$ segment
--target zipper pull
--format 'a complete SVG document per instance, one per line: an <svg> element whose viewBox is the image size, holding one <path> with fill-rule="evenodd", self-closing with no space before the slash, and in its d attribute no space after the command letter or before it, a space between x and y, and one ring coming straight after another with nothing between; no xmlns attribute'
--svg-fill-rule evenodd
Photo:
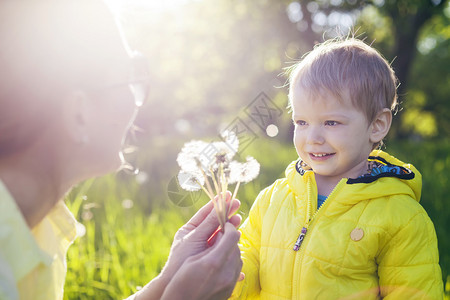
<svg viewBox="0 0 450 300"><path fill-rule="evenodd" d="M307 228L305 227L303 227L300 234L299 235L293 248L294 251L298 251L299 250L302 243L306 234L307 230Z"/></svg>

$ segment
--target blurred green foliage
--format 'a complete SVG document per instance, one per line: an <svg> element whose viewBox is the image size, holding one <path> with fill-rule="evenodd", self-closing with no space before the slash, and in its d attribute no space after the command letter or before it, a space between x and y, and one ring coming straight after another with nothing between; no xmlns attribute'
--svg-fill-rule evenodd
<svg viewBox="0 0 450 300"><path fill-rule="evenodd" d="M449 136L450 130L448 119L450 103L447 99L449 90L450 48L450 0L404 0L400 1L384 0L347 0L295 1L217 0L213 2L188 0L178 8L165 11L154 11L130 5L122 14L123 24L132 48L137 48L148 56L153 82L150 100L152 104L143 109L137 123L147 131L147 140L161 134L177 137L181 135L202 136L215 134L228 116L240 110L261 91L272 91L273 86L283 86L287 78L279 75L287 67L311 50L315 43L337 36L353 35L364 40L380 51L392 65L399 79L399 99L404 109L400 111L390 134L392 138L424 138ZM419 114L422 122L415 122Z"/></svg>
<svg viewBox="0 0 450 300"><path fill-rule="evenodd" d="M85 227L86 232L69 250L65 299L117 299L125 297L158 274L167 258L173 236L178 228L207 200L203 197L193 197L195 204L189 207L175 206L173 196L168 195L177 172L176 155L184 143L192 139L217 140L219 131L238 119L247 124L256 138L240 155L243 160L247 154L253 156L261 163L260 176L254 181L242 187L237 197L242 201L241 214L245 217L258 192L283 175L286 165L297 157L291 144L292 132L290 117L287 111L275 120L280 134L270 140L245 112L246 107L263 91L277 107L284 109L288 103L283 70L311 49L315 43L340 34L354 34L375 46L393 65L401 83L399 91L403 109L397 115L387 142L387 151L404 161L412 162L423 174L422 204L434 222L439 241L440 259L448 298L450 294L450 217L449 200L450 136L449 68L450 5L448 0L375 1L349 0L294 1L218 0L213 1L189 0L181 1L170 9L148 10L144 2L129 0L120 14L131 48L136 48L148 56L152 79L152 90L148 105L142 108L136 124L144 130L137 132L137 144L142 150L128 159L142 170L141 175L132 176L119 173L87 182L75 188L67 197L70 208Z"/></svg>

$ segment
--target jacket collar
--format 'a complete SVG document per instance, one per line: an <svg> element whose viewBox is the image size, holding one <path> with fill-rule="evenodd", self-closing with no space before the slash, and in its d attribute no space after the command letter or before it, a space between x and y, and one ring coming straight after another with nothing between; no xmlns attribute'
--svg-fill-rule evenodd
<svg viewBox="0 0 450 300"><path fill-rule="evenodd" d="M343 198L350 198L352 202L356 201L367 200L367 195L374 197L378 197L399 194L406 194L412 196L416 201L420 201L421 191L421 175L415 167L410 164L407 164L380 150L375 150L370 153L369 161L373 161L385 166L390 167L385 170L381 169L379 173L372 176L364 175L358 178L344 178L340 181L345 181L345 186L341 189L340 193L348 194ZM311 168L299 159L291 163L286 170L286 177L291 188L297 195L303 195L308 192L308 186L313 186L313 188L309 188L309 193L314 194L309 196L317 197L317 188L313 171ZM400 170L397 174L390 169L395 167Z"/></svg>

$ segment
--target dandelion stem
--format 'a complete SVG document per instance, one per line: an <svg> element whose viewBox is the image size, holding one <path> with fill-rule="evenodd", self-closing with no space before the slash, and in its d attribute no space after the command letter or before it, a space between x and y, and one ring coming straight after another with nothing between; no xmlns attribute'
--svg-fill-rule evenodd
<svg viewBox="0 0 450 300"><path fill-rule="evenodd" d="M235 199L237 195L238 189L239 191L240 183L242 181L238 181L236 184L231 200ZM230 205L227 211L227 219L229 214L230 213L231 207L231 205Z"/></svg>
<svg viewBox="0 0 450 300"><path fill-rule="evenodd" d="M209 172L210 170L212 180L215 187L216 193L218 195L220 195L220 188L215 177L216 176L211 168L210 168Z"/></svg>
<svg viewBox="0 0 450 300"><path fill-rule="evenodd" d="M218 212L218 216L220 220L221 223L225 224L226 220L226 190L222 189L224 188L223 183L224 178L223 173L223 163L221 162L220 161L219 166L217 172L217 176L216 181L217 179L218 193L219 197L218 200L220 209Z"/></svg>
<svg viewBox="0 0 450 300"><path fill-rule="evenodd" d="M219 184L221 184L222 196L222 207L223 205L222 217L225 223L228 219L228 209L226 203L227 182L223 167L223 163L220 163L219 169L220 171Z"/></svg>
<svg viewBox="0 0 450 300"><path fill-rule="evenodd" d="M220 180L220 177L216 179L216 176L219 176L220 168L219 169L217 172L217 174L214 173L212 169L210 169L210 171L212 175L211 177L216 190L216 194L218 195L217 204L218 208L217 213L217 215L219 219L220 224L223 225L225 224L223 216L224 207L223 206L223 197L220 184L219 184L218 180Z"/></svg>
<svg viewBox="0 0 450 300"><path fill-rule="evenodd" d="M223 231L225 224L224 220L222 216L224 210L221 206L221 200L222 196L220 192L220 187L217 182L215 178L214 172L210 169L211 176L218 198L217 202L216 200L217 199L213 196L210 197L211 201L213 202L217 217L218 217L219 223ZM203 169L201 169L202 172L205 177L205 181L209 190L211 195L214 195L214 193L211 186L207 176Z"/></svg>
<svg viewBox="0 0 450 300"><path fill-rule="evenodd" d="M216 213L217 219L218 217L219 224L221 228L222 232L224 229L225 224L220 216L218 205L218 203L216 203L215 198L212 198L211 200L213 203L214 209Z"/></svg>
<svg viewBox="0 0 450 300"><path fill-rule="evenodd" d="M233 194L232 199L236 199L235 198L237 195L237 193L239 189L241 181L238 181L235 187Z"/></svg>
<svg viewBox="0 0 450 300"><path fill-rule="evenodd" d="M213 196L211 195L207 189L196 180L196 182L200 185L202 189L208 197L210 199L212 199Z"/></svg>
<svg viewBox="0 0 450 300"><path fill-rule="evenodd" d="M208 177L204 171L201 167L199 167L200 171L201 171L203 176L204 176L206 185L207 187L208 192L207 195L209 196L210 200L212 200L214 203L214 193L211 186L209 181L208 178Z"/></svg>
<svg viewBox="0 0 450 300"><path fill-rule="evenodd" d="M221 221L217 213L219 209L217 204L214 198L214 195L209 192L204 186L200 185L202 189L207 195L209 198L213 203L214 209L216 211L216 215L217 215L219 219L219 223L221 226L222 229L223 227ZM207 181L209 186L208 178L206 178L206 183Z"/></svg>
<svg viewBox="0 0 450 300"><path fill-rule="evenodd" d="M208 177L205 178L205 184L206 182L207 189L209 193L211 201L212 200L214 200L214 192L209 181Z"/></svg>
<svg viewBox="0 0 450 300"><path fill-rule="evenodd" d="M202 185L202 188L209 197L213 204L214 208L215 211L218 218L221 229L223 230L225 224L222 221L219 214L220 208L218 207L218 203L216 203L216 202L212 188L208 178L206 175L206 174L202 168L201 171L203 175L205 178L205 182L207 186L207 191Z"/></svg>

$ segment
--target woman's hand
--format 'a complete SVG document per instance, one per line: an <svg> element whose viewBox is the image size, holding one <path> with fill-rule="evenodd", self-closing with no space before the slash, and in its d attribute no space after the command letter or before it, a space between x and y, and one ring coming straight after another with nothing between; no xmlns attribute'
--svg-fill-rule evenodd
<svg viewBox="0 0 450 300"><path fill-rule="evenodd" d="M242 265L239 249L237 245L240 235L236 229L241 221L241 217L237 215L231 216L225 227L223 232L216 233L219 223L211 201L197 212L188 223L179 229L175 236L167 263L160 275L153 280L136 295L138 300L151 299L202 299L227 299L230 295L239 276ZM230 215L236 212L241 203L236 199L230 200L232 193L226 192L227 204L231 205ZM214 238L210 239L213 234Z"/></svg>
<svg viewBox="0 0 450 300"><path fill-rule="evenodd" d="M228 299L239 277L242 266L242 262L240 256L240 251L237 244L240 234L232 224L226 222L224 233L219 232L214 245L198 254L187 258L165 289L162 299L172 300L183 299L200 299L204 300L213 299Z"/></svg>
<svg viewBox="0 0 450 300"><path fill-rule="evenodd" d="M206 250L214 244L214 240L208 244L206 241L212 236L219 227L219 223L211 201L204 206L183 226L176 232L167 264L163 271L173 274L174 270L178 270L183 262L189 257L200 253ZM231 205L230 211L230 215L233 215L238 209L240 205L239 201L235 199L230 202L231 193L227 191L226 200L227 205ZM241 221L240 215L230 216L229 222L236 227L238 227Z"/></svg>

